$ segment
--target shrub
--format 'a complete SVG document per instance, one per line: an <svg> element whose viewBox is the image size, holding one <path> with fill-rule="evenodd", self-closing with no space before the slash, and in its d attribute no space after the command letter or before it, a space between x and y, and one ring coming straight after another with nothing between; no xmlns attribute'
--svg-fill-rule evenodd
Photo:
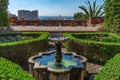
<svg viewBox="0 0 120 80"><path fill-rule="evenodd" d="M8 11L8 4L9 4L8 0L0 0L0 29L4 29L4 27L8 28L9 30L10 25L9 24Z"/></svg>
<svg viewBox="0 0 120 80"><path fill-rule="evenodd" d="M1 57L0 58L0 80L35 80L33 78L28 72L24 71L21 67L16 64L12 63L12 62L5 59Z"/></svg>
<svg viewBox="0 0 120 80"><path fill-rule="evenodd" d="M14 42L4 43L0 43L0 56L7 58L15 62L18 62L26 60L31 56L38 54L40 51L46 51L46 50L48 47L48 33L44 32L24 32L22 33L8 33L6 34L11 34L15 35L16 34L20 34L25 36L28 35L26 36L31 36L35 37L28 40L29 39L27 39Z"/></svg>
<svg viewBox="0 0 120 80"><path fill-rule="evenodd" d="M120 0L105 0L105 8L104 6L105 10L105 14L104 21L104 27L100 30L104 31L107 31L116 33L120 33ZM112 16L112 17L111 18L111 16Z"/></svg>
<svg viewBox="0 0 120 80"><path fill-rule="evenodd" d="M20 35L13 36L9 35L6 36L2 35L3 36L0 35L1 36L0 39L0 43L13 42L18 41L22 39L22 36Z"/></svg>
<svg viewBox="0 0 120 80"><path fill-rule="evenodd" d="M116 56L108 61L107 62L102 70L95 76L94 80L120 80L120 54L117 54Z"/></svg>
<svg viewBox="0 0 120 80"><path fill-rule="evenodd" d="M89 60L96 62L104 63L106 61L111 58L116 54L113 53L119 53L120 51L120 42L119 44L120 40L119 42L120 37L114 34L110 33L89 33L91 32L88 33L65 33L64 36L67 36L69 39L67 43L66 44L69 51L73 51L77 53L78 54L86 56L88 59ZM86 39L86 35L91 35L93 38L94 34L95 36L98 35L98 36L101 35L104 37L109 38L107 39L104 38L101 42L101 40L90 39L92 38L90 36L89 39ZM78 35L82 35L83 36L81 40L81 37ZM80 37L73 36L76 35ZM112 40L110 39L111 37L112 39ZM85 36L83 35L85 34Z"/></svg>

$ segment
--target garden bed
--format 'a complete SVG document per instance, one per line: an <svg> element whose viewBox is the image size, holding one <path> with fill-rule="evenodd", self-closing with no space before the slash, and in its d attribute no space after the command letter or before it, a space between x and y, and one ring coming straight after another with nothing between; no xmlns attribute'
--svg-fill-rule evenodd
<svg viewBox="0 0 120 80"><path fill-rule="evenodd" d="M27 40L39 37L40 35L41 34L37 35L39 34L32 34L34 35L29 34L15 33L1 33L0 36L0 43L6 43L19 41L23 40Z"/></svg>
<svg viewBox="0 0 120 80"><path fill-rule="evenodd" d="M100 32L92 33L94 32L91 32L87 33L65 33L64 36L67 36L69 39L66 44L66 48L70 51L76 52L78 54L83 55L87 57L89 61L96 62L103 63L110 59L111 58L116 54L113 53L119 53L120 51L120 37L118 35L110 33L104 33Z"/></svg>
<svg viewBox="0 0 120 80"><path fill-rule="evenodd" d="M5 42L0 43L0 56L3 57L4 57L11 60L15 62L20 62L26 60L27 62L27 59L31 56L35 55L42 51L46 51L48 47L48 38L49 34L45 32L24 32L20 33L16 32L18 33L12 32L14 33L1 33L0 35L4 37L5 41ZM8 37L9 35L9 39Z"/></svg>

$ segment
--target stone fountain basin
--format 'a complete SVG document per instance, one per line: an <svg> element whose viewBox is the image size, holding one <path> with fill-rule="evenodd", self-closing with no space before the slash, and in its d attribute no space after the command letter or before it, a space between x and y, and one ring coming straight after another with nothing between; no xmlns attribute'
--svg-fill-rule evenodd
<svg viewBox="0 0 120 80"><path fill-rule="evenodd" d="M50 66L49 63L54 62L56 62L53 60L56 60L52 58L54 58L54 55L55 51L49 51L51 52L46 52L40 53L37 55L33 56L29 58L29 63L37 64L40 69L40 67L43 68L48 68L49 71L50 67L53 71L55 69L56 71L59 70L63 70L61 71L66 70L68 70L75 67L76 68L84 68L84 62L88 61L87 60L85 57L75 54L77 53L69 52L63 52L64 56L63 54L63 61L64 63L67 62L69 62L65 64L66 68L57 69L55 68ZM71 59L72 55L75 59L76 58L77 59L73 61L68 59ZM66 57L67 56L71 56L66 59L64 59L64 57ZM69 65L70 62L70 65L74 65L71 67ZM76 64L78 67L73 66ZM78 66L77 62L78 60L79 64ZM45 56L45 58L41 58L44 56ZM49 56L46 56L47 55Z"/></svg>
<svg viewBox="0 0 120 80"><path fill-rule="evenodd" d="M29 66L30 72L34 77L36 80L42 80L46 79L46 77L48 77L47 80L58 80L58 78L64 80L73 80L71 79L78 80L82 80L84 79L84 75L86 66L87 59L83 56L75 54L77 53L71 52L63 52L63 54L73 55L75 57L79 58L81 62L81 67L76 67L61 69L52 68L46 65L44 65L41 63L35 60L43 56L44 55L48 55L56 51L51 51L49 52L44 52L40 53L37 55L30 57L28 61L29 61ZM77 75L79 75L78 77L74 78L73 77ZM39 79L38 78L39 75L40 77L41 75L42 79L41 78ZM36 74L38 75L35 75Z"/></svg>
<svg viewBox="0 0 120 80"><path fill-rule="evenodd" d="M67 40L68 38L67 37L55 36L54 37L50 37L48 38L51 42L55 43L59 42L63 42Z"/></svg>

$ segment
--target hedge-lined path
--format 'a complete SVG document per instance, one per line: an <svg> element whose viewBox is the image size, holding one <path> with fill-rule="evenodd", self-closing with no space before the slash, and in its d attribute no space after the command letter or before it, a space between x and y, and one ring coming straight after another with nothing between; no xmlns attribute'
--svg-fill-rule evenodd
<svg viewBox="0 0 120 80"><path fill-rule="evenodd" d="M14 31L42 31L45 32L43 31L54 32L59 31L59 27L57 26L11 26ZM60 29L61 31L66 32L73 32L86 31L97 31L100 26L93 27L91 26L86 27L82 26L71 26L73 27L69 26L62 26Z"/></svg>

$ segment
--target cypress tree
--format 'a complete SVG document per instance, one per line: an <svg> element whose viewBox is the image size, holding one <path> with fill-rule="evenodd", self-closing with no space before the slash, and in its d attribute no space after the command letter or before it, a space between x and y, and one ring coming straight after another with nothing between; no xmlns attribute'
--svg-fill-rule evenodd
<svg viewBox="0 0 120 80"><path fill-rule="evenodd" d="M120 0L105 0L105 14L104 21L105 19L103 29L105 31L117 33L120 33Z"/></svg>
<svg viewBox="0 0 120 80"><path fill-rule="evenodd" d="M3 29L5 26L8 30L9 27L9 23L8 12L8 4L9 4L8 0L0 0L0 29Z"/></svg>

